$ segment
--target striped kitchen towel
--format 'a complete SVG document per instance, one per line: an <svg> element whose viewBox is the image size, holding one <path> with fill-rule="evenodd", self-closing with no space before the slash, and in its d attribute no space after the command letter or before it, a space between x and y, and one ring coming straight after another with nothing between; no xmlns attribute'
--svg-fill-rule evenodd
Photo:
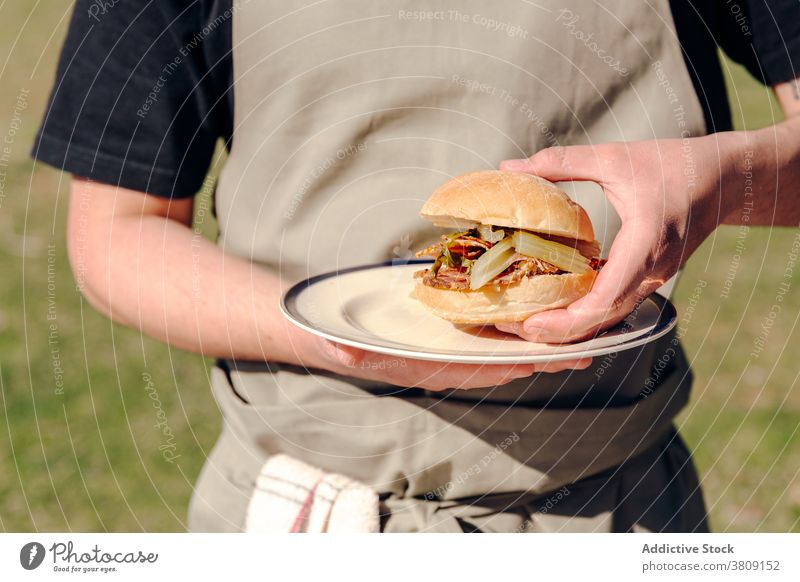
<svg viewBox="0 0 800 582"><path fill-rule="evenodd" d="M245 531L257 533L284 533L357 532L374 533L379 531L379 507L377 494L370 488L343 475L326 472L285 454L277 454L269 458L261 469L247 512Z"/></svg>

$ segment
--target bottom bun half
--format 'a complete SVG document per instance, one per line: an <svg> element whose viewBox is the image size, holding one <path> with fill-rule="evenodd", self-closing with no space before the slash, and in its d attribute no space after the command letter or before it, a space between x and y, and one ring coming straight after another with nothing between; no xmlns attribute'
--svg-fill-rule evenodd
<svg viewBox="0 0 800 582"><path fill-rule="evenodd" d="M534 314L544 311L563 307L572 303L589 292L596 277L596 271L592 270L584 274L540 275L526 278L515 284L504 287L496 287L488 285L475 291L458 291L435 288L425 285L418 279L416 283L415 297L438 316L454 323L479 325L522 321Z"/></svg>

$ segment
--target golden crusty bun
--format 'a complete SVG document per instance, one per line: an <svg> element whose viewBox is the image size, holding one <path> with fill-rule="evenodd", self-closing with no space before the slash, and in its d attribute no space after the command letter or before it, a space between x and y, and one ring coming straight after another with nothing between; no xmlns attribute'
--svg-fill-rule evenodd
<svg viewBox="0 0 800 582"><path fill-rule="evenodd" d="M422 208L421 216L440 226L449 226L461 229L479 224L526 230L589 242L594 242L593 226L585 210L551 182L533 175L499 171L479 171L454 178L436 190ZM589 292L598 273L593 269L584 273L540 274L529 276L509 285L487 284L476 290L442 288L425 284L420 276L416 281L415 297L436 315L457 324L491 324L521 321L536 313L567 306Z"/></svg>
<svg viewBox="0 0 800 582"><path fill-rule="evenodd" d="M438 226L452 226L455 221L468 221L490 225L528 230L573 238L590 242L595 240L592 224L585 210L554 184L542 178L528 174L490 170L470 173L451 179L435 191L424 205L420 214Z"/></svg>
<svg viewBox="0 0 800 582"><path fill-rule="evenodd" d="M512 285L503 287L488 285L474 291L458 291L429 287L417 279L414 296L436 315L453 323L481 325L522 321L537 313L567 306L589 292L596 277L596 272L593 270L583 274L540 275L526 278Z"/></svg>

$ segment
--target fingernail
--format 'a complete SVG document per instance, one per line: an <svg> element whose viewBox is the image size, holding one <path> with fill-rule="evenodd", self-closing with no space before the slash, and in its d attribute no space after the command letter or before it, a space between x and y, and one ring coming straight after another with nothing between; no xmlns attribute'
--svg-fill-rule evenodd
<svg viewBox="0 0 800 582"><path fill-rule="evenodd" d="M500 324L496 324L496 328L501 331L505 333L513 334L517 334L520 330L519 324L513 323L502 323Z"/></svg>
<svg viewBox="0 0 800 582"><path fill-rule="evenodd" d="M502 169L511 170L522 170L528 167L529 161L528 159L513 159L511 160L504 160L501 164Z"/></svg>
<svg viewBox="0 0 800 582"><path fill-rule="evenodd" d="M332 360L340 363L347 367L354 367L356 362L354 357L346 351L337 343L325 340L325 349L327 354Z"/></svg>

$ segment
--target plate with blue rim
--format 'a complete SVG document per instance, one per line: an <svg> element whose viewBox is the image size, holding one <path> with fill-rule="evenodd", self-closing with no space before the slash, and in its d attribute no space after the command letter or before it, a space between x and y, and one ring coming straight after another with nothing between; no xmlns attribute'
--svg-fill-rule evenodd
<svg viewBox="0 0 800 582"><path fill-rule="evenodd" d="M311 277L292 286L284 293L280 301L281 312L288 321L309 333L346 345L391 356L435 361L480 364L538 363L600 356L637 347L658 339L674 328L677 322L676 310L669 300L656 293L648 297L622 322L588 340L566 344L533 343L514 335L501 332L493 326L455 325L434 315L414 297L414 272L431 267L431 260L396 260L342 269Z"/></svg>

